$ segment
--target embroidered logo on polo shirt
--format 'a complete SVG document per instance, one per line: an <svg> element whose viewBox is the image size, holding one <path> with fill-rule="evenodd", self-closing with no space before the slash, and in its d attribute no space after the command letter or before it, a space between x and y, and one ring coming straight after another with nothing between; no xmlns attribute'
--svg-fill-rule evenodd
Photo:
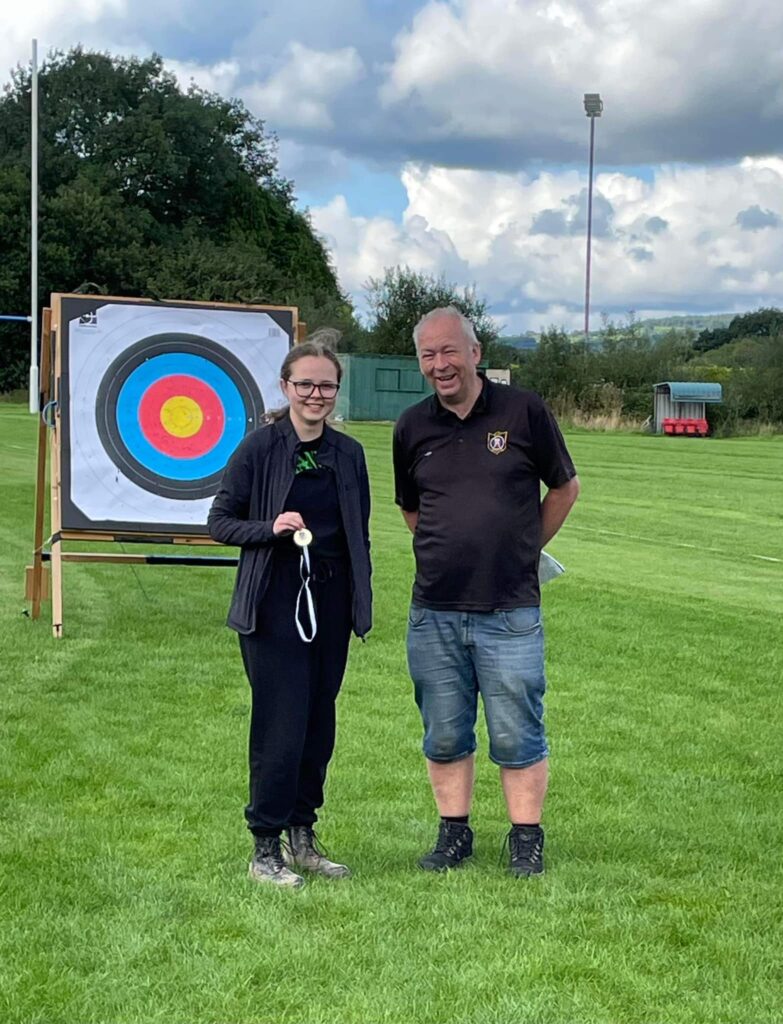
<svg viewBox="0 0 783 1024"><path fill-rule="evenodd" d="M503 453L507 450L508 431L497 431L487 435L487 447L492 454L499 455Z"/></svg>

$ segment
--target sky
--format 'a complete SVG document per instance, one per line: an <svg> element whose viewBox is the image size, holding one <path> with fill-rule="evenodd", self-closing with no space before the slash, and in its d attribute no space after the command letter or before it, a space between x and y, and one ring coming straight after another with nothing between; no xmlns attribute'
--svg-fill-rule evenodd
<svg viewBox="0 0 783 1024"><path fill-rule="evenodd" d="M595 124L591 324L597 327L602 313L621 321L632 310L638 317L742 311L783 303L783 6L764 0L427 0L58 0L0 1L0 72L29 61L32 36L39 39L39 53L78 44L123 55L159 53L185 88L191 82L243 101L279 138L279 163L332 255L342 287L364 311L366 282L401 264L478 290L507 336L556 324L577 330L584 318L589 126L583 107L584 92L600 92L605 110Z"/></svg>

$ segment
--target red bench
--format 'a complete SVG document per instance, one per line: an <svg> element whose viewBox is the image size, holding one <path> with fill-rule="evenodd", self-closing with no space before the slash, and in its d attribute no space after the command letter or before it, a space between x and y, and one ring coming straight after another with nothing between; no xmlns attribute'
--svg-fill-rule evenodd
<svg viewBox="0 0 783 1024"><path fill-rule="evenodd" d="M664 434L673 435L685 435L706 437L708 434L708 425L706 419L688 418L664 418L662 421L663 430Z"/></svg>

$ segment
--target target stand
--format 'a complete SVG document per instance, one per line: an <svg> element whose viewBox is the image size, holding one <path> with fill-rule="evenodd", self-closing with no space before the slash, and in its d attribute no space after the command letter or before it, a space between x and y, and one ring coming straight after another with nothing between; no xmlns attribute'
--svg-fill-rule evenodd
<svg viewBox="0 0 783 1024"><path fill-rule="evenodd" d="M206 528L207 514L228 460L246 434L260 425L267 410L279 403L279 369L287 351L306 334L296 308L55 294L43 315L41 350L41 421L39 425L33 563L26 571L26 597L31 603L31 618L39 618L41 604L51 590L53 636L63 636L63 566L64 562L200 565L236 565L236 558L188 555L157 555L63 550L64 542L135 542L182 545L214 545ZM47 454L50 473L50 550L44 551L44 533Z"/></svg>

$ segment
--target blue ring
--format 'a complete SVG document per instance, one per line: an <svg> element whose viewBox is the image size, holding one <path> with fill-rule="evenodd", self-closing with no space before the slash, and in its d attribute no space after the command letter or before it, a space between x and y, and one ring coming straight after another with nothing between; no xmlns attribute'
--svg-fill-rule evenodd
<svg viewBox="0 0 783 1024"><path fill-rule="evenodd" d="M229 376L212 362L202 357L186 353L173 353L156 356L139 365L128 377L122 386L116 403L116 420L119 434L129 453L143 466L161 477L181 481L201 479L222 471L245 433L248 414L238 389ZM176 374L186 374L201 380L215 391L223 407L225 421L220 440L207 452L194 458L175 458L157 450L144 436L139 420L139 409L144 395L149 387L164 378Z"/></svg>

